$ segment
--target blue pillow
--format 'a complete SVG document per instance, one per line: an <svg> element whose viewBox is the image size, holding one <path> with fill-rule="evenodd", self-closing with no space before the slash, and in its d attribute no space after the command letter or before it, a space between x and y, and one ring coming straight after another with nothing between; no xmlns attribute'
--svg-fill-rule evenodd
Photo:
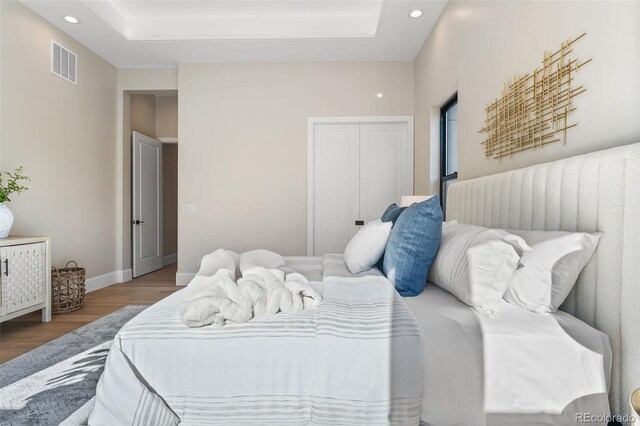
<svg viewBox="0 0 640 426"><path fill-rule="evenodd" d="M383 214L381 218L381 222L387 222L391 221L394 226L398 218L401 214L407 207L399 207L396 203L392 203L394 204L389 205ZM381 272L383 271L384 251L381 257L376 264L376 266Z"/></svg>
<svg viewBox="0 0 640 426"><path fill-rule="evenodd" d="M412 204L399 216L393 228L387 244L384 256L383 272L394 285L397 291L403 296L416 296L423 291L428 276L429 270L436 256L440 244L443 216L438 197L433 197L423 202Z"/></svg>
<svg viewBox="0 0 640 426"><path fill-rule="evenodd" d="M382 222L387 222L391 221L395 225L396 222L401 213L407 208L405 207L400 207L396 203L390 204L383 214L381 218Z"/></svg>

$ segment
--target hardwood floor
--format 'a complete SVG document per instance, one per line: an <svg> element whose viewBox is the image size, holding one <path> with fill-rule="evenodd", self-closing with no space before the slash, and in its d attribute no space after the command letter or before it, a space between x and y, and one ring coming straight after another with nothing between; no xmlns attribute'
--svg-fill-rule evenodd
<svg viewBox="0 0 640 426"><path fill-rule="evenodd" d="M126 283L113 285L87 294L84 307L76 311L65 314L54 314L50 323L42 323L40 311L35 312L0 324L0 363L4 362L18 356L84 325L111 313L127 305L149 305L184 287L177 287L175 283L176 265L174 264Z"/></svg>

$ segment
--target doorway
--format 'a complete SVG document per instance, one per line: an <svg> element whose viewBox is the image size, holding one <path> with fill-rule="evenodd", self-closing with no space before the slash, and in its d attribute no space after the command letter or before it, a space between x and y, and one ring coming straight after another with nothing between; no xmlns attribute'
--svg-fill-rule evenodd
<svg viewBox="0 0 640 426"><path fill-rule="evenodd" d="M125 131L129 132L130 148L130 204L128 208L130 215L130 262L134 278L156 271L177 262L177 222L178 216L177 193L178 167L177 92L159 92L125 93L125 104L129 104L125 111Z"/></svg>

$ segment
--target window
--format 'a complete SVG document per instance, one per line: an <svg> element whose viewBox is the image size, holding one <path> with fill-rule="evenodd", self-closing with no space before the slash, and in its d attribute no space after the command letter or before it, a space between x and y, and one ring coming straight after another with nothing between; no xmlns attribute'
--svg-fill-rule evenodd
<svg viewBox="0 0 640 426"><path fill-rule="evenodd" d="M446 196L449 185L457 180L458 170L458 122L457 99L457 92L441 109L440 129L441 131L441 144L440 155L441 159L440 166L440 197L443 211L446 215Z"/></svg>

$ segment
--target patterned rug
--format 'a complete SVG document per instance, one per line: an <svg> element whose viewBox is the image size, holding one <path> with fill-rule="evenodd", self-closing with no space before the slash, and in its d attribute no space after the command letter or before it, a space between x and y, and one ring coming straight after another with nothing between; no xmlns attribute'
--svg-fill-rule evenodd
<svg viewBox="0 0 640 426"><path fill-rule="evenodd" d="M29 352L0 365L0 425L75 425L82 423L90 411L98 380L103 370L106 357L115 335L123 325L147 307L139 305L129 305L111 314L79 328Z"/></svg>

